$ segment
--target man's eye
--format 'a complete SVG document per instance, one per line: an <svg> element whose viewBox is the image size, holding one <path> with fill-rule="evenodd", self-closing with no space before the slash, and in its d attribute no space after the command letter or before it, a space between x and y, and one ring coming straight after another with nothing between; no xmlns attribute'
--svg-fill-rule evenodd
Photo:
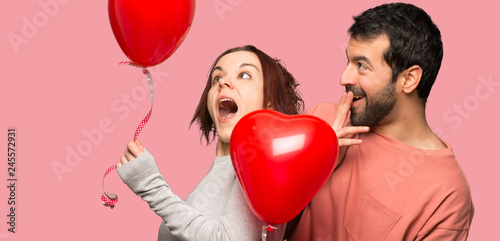
<svg viewBox="0 0 500 241"><path fill-rule="evenodd" d="M240 74L239 77L244 79L248 79L252 77L248 74L244 72Z"/></svg>
<svg viewBox="0 0 500 241"><path fill-rule="evenodd" d="M365 65L361 63L358 63L358 68L361 69L367 69Z"/></svg>

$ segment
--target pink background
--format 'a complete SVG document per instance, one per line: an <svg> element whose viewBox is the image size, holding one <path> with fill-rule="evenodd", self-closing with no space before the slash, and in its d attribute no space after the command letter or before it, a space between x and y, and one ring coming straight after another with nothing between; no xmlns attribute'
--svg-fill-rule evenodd
<svg viewBox="0 0 500 241"><path fill-rule="evenodd" d="M102 175L108 167L117 162L137 125L149 109L149 99L144 95L146 80L139 69L117 65L126 59L113 36L107 14L107 1L30 0L3 2L0 8L1 23L0 42L2 85L0 89L1 106L0 169L0 240L109 240L156 240L160 219L123 184L114 171L106 180L107 190L118 193L121 200L113 211L100 204ZM216 56L228 48L245 44L254 44L272 56L282 59L301 84L301 89L307 108L318 101L338 101L342 90L337 82L346 62L344 51L348 40L347 29L352 22L351 16L384 1L344 1L340 3L324 0L313 1L263 0L199 0L197 4L193 25L184 43L169 59L151 70L156 81L154 110L150 121L140 136L141 141L156 157L161 170L174 191L184 198L207 172L214 155L214 146L205 147L200 141L197 127L189 128L189 123L204 86L209 67ZM448 3L422 0L412 2L428 12L441 29L445 50L443 65L428 102L427 114L431 125L453 148L470 184L476 211L468 240L492 240L498 230L500 166L496 155L499 117L498 112L500 81L499 61L498 4L491 0L480 0ZM17 170L16 234L7 233L8 190L6 157L7 128L17 128ZM26 39L24 43L12 44L9 39L15 35ZM86 132L103 134L101 140L93 140L86 136ZM57 175L53 165L65 166L68 172ZM230 7L220 14L214 7L216 3ZM79 147L81 160L67 155ZM109 122L103 133L100 129L101 122ZM35 26L35 31L26 29L27 22ZM52 4L48 11L43 5L48 2Z"/></svg>

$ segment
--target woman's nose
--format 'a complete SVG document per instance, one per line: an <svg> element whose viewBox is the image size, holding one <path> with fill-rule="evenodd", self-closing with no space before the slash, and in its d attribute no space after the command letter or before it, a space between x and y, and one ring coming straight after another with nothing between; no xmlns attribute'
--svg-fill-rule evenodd
<svg viewBox="0 0 500 241"><path fill-rule="evenodd" d="M234 87L231 80L229 76L226 76L222 78L219 80L219 84L221 88L222 87L226 86L232 89L233 87L234 89Z"/></svg>

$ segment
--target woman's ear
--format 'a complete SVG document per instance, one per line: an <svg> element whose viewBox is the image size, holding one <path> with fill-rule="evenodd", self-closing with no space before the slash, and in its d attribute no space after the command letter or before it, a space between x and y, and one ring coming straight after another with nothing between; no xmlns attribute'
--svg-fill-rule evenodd
<svg viewBox="0 0 500 241"><path fill-rule="evenodd" d="M421 79L422 75L422 71L421 67L417 65L413 65L405 71L405 77L403 85L403 90L407 95L416 89Z"/></svg>
<svg viewBox="0 0 500 241"><path fill-rule="evenodd" d="M267 105L267 109L271 109L272 110L273 109L270 101L269 103L268 101Z"/></svg>

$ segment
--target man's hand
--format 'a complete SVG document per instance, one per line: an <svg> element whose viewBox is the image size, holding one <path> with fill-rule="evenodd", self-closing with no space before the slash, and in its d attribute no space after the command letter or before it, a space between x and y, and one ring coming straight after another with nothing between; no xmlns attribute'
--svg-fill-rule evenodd
<svg viewBox="0 0 500 241"><path fill-rule="evenodd" d="M350 110L353 99L353 92L343 92L337 111L337 114L334 122L332 126L338 138L339 144L339 158L337 162L336 167L342 161L345 155L348 146L353 145L359 144L363 141L359 139L353 139L354 134L360 133L364 133L369 131L369 127L365 126L353 126L348 122Z"/></svg>
<svg viewBox="0 0 500 241"><path fill-rule="evenodd" d="M139 156L144 152L144 147L140 144L138 140L132 141L132 140L127 143L127 149L125 149L124 154L120 159L120 163L119 161L116 166L118 168L123 165L133 160Z"/></svg>

